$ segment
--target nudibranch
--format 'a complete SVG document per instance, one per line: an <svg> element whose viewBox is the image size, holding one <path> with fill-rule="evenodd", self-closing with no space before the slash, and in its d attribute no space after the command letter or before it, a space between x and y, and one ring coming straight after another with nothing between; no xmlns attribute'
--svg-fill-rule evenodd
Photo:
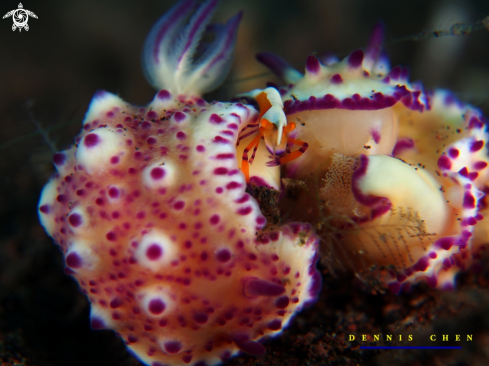
<svg viewBox="0 0 489 366"><path fill-rule="evenodd" d="M353 269L366 278L372 269L381 269L370 278L379 279L395 293L423 279L431 286L446 289L453 288L456 273L470 265L487 239L486 205L484 196L488 189L488 174L487 125L479 111L458 101L447 91L425 92L419 84L409 82L407 69L397 67L390 69L388 61L382 50L383 30L381 24L375 28L366 51L356 50L340 62L331 58L322 61L314 54L307 57L304 76L278 56L268 53L259 54L258 59L285 81L286 86L279 88L288 124L295 123L296 127L289 135L308 143L309 150L282 168L286 178L304 181L310 190L291 194L282 201L282 209L302 214L301 219L314 224L326 244L323 249L326 263Z"/></svg>
<svg viewBox="0 0 489 366"><path fill-rule="evenodd" d="M95 94L83 123L83 129L72 147L53 156L57 172L43 190L38 209L42 225L59 246L64 256L66 272L76 279L90 302L92 329L114 329L139 359L147 365L216 365L241 351L261 355L265 350L260 341L263 337L277 335L289 322L293 314L316 299L321 283L320 275L316 268L318 240L309 224L291 223L256 235L267 224L257 201L247 193L245 177L239 169L236 148L239 130L258 120L259 114L254 108L240 103L206 102L201 95L219 85L229 68L241 14L236 15L224 25L211 27L217 31L214 40L198 59L192 60L198 43L217 5L217 0L206 1L197 8L195 0L182 0L170 9L151 30L145 46L143 61L147 78L159 91L147 107L139 107L128 104L115 95L102 91Z"/></svg>

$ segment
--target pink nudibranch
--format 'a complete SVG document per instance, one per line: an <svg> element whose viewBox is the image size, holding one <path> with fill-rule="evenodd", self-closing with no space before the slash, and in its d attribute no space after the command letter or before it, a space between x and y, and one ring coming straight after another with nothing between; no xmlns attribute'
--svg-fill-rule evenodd
<svg viewBox="0 0 489 366"><path fill-rule="evenodd" d="M296 123L297 127L291 135L308 143L310 150L284 167L283 172L288 178L304 180L312 192L319 191L320 203L305 192L282 201L282 208L295 207L294 212L301 209L303 219L314 224L327 244L323 250L329 264L349 267L359 273L366 273L371 268L383 267L389 270L382 280L395 292L422 279L439 288L453 288L456 273L471 264L478 256L481 245L487 243L487 229L483 223L485 204L482 199L487 191L489 175L487 141L487 126L479 111L455 100L451 94L443 90L427 93L419 85L408 82L407 70L397 67L390 70L387 59L381 52L382 29L379 25L374 31L366 51L356 50L341 62L328 62L325 66L314 54L307 58L304 76L277 56L267 53L260 54L257 58L284 79L287 86L280 89L288 123Z"/></svg>
<svg viewBox="0 0 489 366"><path fill-rule="evenodd" d="M197 7L197 0L181 0L156 23L148 37L143 52L143 67L149 82L160 91L147 107L132 106L109 92L96 92L74 145L53 157L57 172L42 191L38 209L41 223L63 252L67 273L73 275L91 303L91 328L115 330L139 359L147 365L217 365L241 351L259 355L265 351L261 339L279 334L297 312L317 299L322 280L317 268L319 236L323 238L327 264L347 267L362 275L381 268L379 280L394 292L423 280L433 287L453 289L455 274L471 265L487 242L489 214L486 201L489 177L486 121L476 109L459 102L447 91L425 92L420 85L408 82L407 70L397 67L390 70L387 58L381 52L383 30L377 26L366 51L356 50L341 62L321 62L314 54L307 58L304 76L275 55L264 53L257 57L287 82L284 88L253 91L248 96L267 99L269 103L259 103L261 111L243 103L207 102L200 96L219 85L230 67L241 13L222 26L207 27L219 1L207 0ZM286 215L292 211L303 221L268 227L260 203L246 191L254 185L266 186L272 194L284 190L283 177L303 181L310 190L284 194L279 206ZM217 32L213 41L197 60L192 59L203 32L210 29ZM247 176L243 175L244 149L253 139L257 154ZM265 128L253 136L256 126ZM302 142L300 150L291 149Z"/></svg>
<svg viewBox="0 0 489 366"><path fill-rule="evenodd" d="M232 57L239 15L231 19L226 26L219 28L214 42L199 60L191 62L196 46L217 5L217 0L206 1L195 11L196 1L184 0L176 4L154 27L145 46L144 63L148 79L159 91L147 107L132 106L109 92L97 92L91 103L75 145L53 156L57 172L43 190L38 207L41 223L63 252L67 272L77 280L91 304L91 325L93 329L113 329L121 336L132 352L146 365L217 365L241 351L259 355L266 351L260 339L280 334L296 312L315 301L321 286L321 277L316 269L318 241L310 225L305 223L290 223L256 235L267 223L256 200L246 192L246 181L238 166L236 143L240 129L258 119L258 113L253 107L239 103L207 102L199 96L215 86L224 78Z"/></svg>

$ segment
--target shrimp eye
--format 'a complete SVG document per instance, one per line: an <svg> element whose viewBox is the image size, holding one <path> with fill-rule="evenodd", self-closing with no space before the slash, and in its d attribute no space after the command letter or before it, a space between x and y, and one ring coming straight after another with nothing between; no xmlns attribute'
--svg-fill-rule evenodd
<svg viewBox="0 0 489 366"><path fill-rule="evenodd" d="M273 129L274 125L274 124L269 121L265 119L262 119L260 123L262 127L268 130L269 130Z"/></svg>
<svg viewBox="0 0 489 366"><path fill-rule="evenodd" d="M292 131L296 128L296 124L294 122L290 122L288 125L283 128L283 131L286 133L288 133Z"/></svg>

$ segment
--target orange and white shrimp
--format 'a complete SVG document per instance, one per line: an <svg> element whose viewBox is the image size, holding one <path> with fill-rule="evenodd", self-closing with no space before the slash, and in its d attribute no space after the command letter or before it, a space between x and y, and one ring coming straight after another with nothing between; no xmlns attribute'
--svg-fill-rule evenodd
<svg viewBox="0 0 489 366"><path fill-rule="evenodd" d="M242 140L256 133L255 138L246 146L243 152L241 165L241 169L245 176L247 182L250 182L250 176L249 169L254 160L261 139L263 138L272 160L266 163L267 167L272 167L284 164L300 157L308 149L308 144L300 140L289 137L289 135L296 127L294 122L288 123L283 109L283 103L279 93L275 88L269 87L263 90L257 89L243 95L256 99L259 106L260 111L258 123L248 125L241 130L237 143L237 147ZM290 152L290 144L300 146L299 150ZM253 129L251 131L244 133L247 129ZM252 149L251 157L247 156Z"/></svg>

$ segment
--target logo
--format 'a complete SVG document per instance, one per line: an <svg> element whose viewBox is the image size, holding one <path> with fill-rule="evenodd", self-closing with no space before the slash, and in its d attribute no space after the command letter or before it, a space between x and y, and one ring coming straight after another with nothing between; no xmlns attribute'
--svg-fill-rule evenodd
<svg viewBox="0 0 489 366"><path fill-rule="evenodd" d="M18 28L20 33L23 27L27 32L29 29L29 27L27 23L28 21L29 16L33 17L37 19L37 15L30 11L23 8L23 4L19 3L18 8L9 12L5 15L4 14L3 19L12 16L13 20L13 24L12 29L14 31Z"/></svg>

